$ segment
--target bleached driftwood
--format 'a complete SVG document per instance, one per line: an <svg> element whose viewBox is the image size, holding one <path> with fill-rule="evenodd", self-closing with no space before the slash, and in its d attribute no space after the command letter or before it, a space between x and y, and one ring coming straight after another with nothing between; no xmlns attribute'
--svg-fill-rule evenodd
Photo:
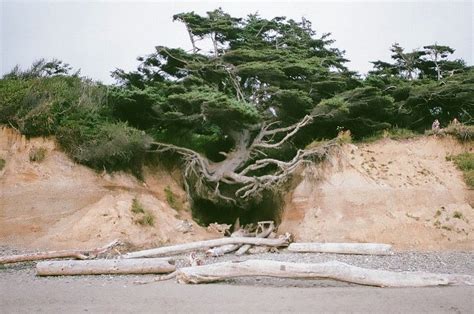
<svg viewBox="0 0 474 314"><path fill-rule="evenodd" d="M273 232L274 228L274 222L272 221L267 221L263 222L259 222L257 231L257 233L259 229L261 232L256 234L257 239L258 238L266 238ZM243 245L237 250L235 254L238 256L245 254L251 247L251 245L250 244L246 244L244 245Z"/></svg>
<svg viewBox="0 0 474 314"><path fill-rule="evenodd" d="M229 237L188 243L170 246L168 246L128 253L123 255L124 258L136 258L158 256L174 255L196 250L209 248L232 244L241 244L262 245L274 247L279 247L288 246L291 235L286 235L276 239L257 238L247 237Z"/></svg>
<svg viewBox="0 0 474 314"><path fill-rule="evenodd" d="M288 246L288 250L292 252L301 252L324 253L353 254L381 255L387 255L392 254L392 246L388 244L372 243L292 243Z"/></svg>
<svg viewBox="0 0 474 314"><path fill-rule="evenodd" d="M216 257L225 255L227 253L233 252L237 250L241 247L241 244L229 244L225 245L218 247L211 248L206 251L206 255L209 256Z"/></svg>
<svg viewBox="0 0 474 314"><path fill-rule="evenodd" d="M71 275L89 275L112 274L152 274L169 273L175 271L175 265L171 264L169 259L157 258L154 259L148 258L136 259L131 260L117 259L111 259L80 261L71 260L59 261L46 261L40 262L36 265L37 275L42 276Z"/></svg>
<svg viewBox="0 0 474 314"><path fill-rule="evenodd" d="M227 253L233 252L239 249L242 245L243 244L228 244L218 247L214 247L207 250L206 253L207 256L217 257L218 256L222 256ZM237 219L235 225L239 225L239 229L233 232L230 236L235 238L244 237L248 237L250 236L249 231L245 229L240 227L239 219Z"/></svg>
<svg viewBox="0 0 474 314"><path fill-rule="evenodd" d="M365 285L384 287L418 287L463 284L472 285L474 280L472 276L465 276L427 273L421 272L398 272L361 268L337 261L333 261L315 264L283 262L267 260L248 260L243 262L226 262L193 267L181 268L176 271L176 278L179 283L206 283L220 281L231 278L239 277L260 276L287 278L322 279L332 279L340 281Z"/></svg>
<svg viewBox="0 0 474 314"><path fill-rule="evenodd" d="M32 261L52 259L63 258L88 259L94 258L101 254L106 252L116 246L120 245L121 241L115 240L114 241L101 248L97 248L92 250L68 250L52 251L33 253L17 255L13 255L0 257L0 264L14 263Z"/></svg>

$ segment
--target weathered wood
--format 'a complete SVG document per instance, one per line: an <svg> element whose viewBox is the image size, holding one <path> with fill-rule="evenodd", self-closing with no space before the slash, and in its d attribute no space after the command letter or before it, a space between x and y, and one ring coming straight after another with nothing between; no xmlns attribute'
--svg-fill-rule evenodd
<svg viewBox="0 0 474 314"><path fill-rule="evenodd" d="M237 250L241 247L241 244L227 244L229 245L224 245L219 247L215 247L207 250L206 253L207 257L208 256L216 257L225 255L227 253L233 252Z"/></svg>
<svg viewBox="0 0 474 314"><path fill-rule="evenodd" d="M283 236L277 239L256 238L248 237L229 237L188 243L170 246L161 247L152 249L128 253L122 256L125 258L134 258L158 256L174 255L196 250L209 248L232 244L243 244L262 245L276 247L288 246L289 242L289 236Z"/></svg>
<svg viewBox="0 0 474 314"><path fill-rule="evenodd" d="M36 265L37 275L42 276L73 275L89 275L112 274L152 274L169 273L175 271L176 267L167 259L157 258L159 259L144 258L146 259L135 259L131 260L117 259L107 259L99 260L77 261L73 260L57 261L46 261L40 262Z"/></svg>
<svg viewBox="0 0 474 314"><path fill-rule="evenodd" d="M272 221L267 221L263 222L259 222L257 232L260 228L261 232L257 233L256 237L259 238L266 238L273 232L274 228L274 222ZM252 246L248 244L244 244L246 245L242 245L236 252L235 255L240 256L246 253L251 247ZM268 227L265 226L268 225Z"/></svg>
<svg viewBox="0 0 474 314"><path fill-rule="evenodd" d="M98 248L90 250L68 250L52 251L33 253L6 256L0 257L0 264L4 264L13 263L33 261L42 260L63 258L89 259L94 258L98 255L106 252L116 246L120 244L120 241L114 239L114 241L101 248Z"/></svg>
<svg viewBox="0 0 474 314"><path fill-rule="evenodd" d="M387 255L392 254L392 246L388 244L372 243L292 243L288 246L288 250L292 252L325 253L352 254L382 255Z"/></svg>
<svg viewBox="0 0 474 314"><path fill-rule="evenodd" d="M214 282L236 277L263 276L286 278L325 279L331 279L364 285L384 287L418 287L463 284L473 284L473 276L464 276L426 273L422 272L397 272L362 268L336 261L314 264L283 262L267 260L248 260L243 262L226 262L194 267L182 268L176 271L176 278L179 283L195 283L193 284Z"/></svg>

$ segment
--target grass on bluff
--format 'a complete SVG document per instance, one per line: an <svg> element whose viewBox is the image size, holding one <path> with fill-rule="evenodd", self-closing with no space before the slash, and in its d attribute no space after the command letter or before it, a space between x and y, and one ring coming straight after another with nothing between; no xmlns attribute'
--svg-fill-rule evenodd
<svg viewBox="0 0 474 314"><path fill-rule="evenodd" d="M155 218L153 214L146 210L143 206L138 200L137 198L134 198L132 202L131 211L137 216L135 220L136 223L140 225L146 225L153 226L155 221Z"/></svg>
<svg viewBox="0 0 474 314"><path fill-rule="evenodd" d="M474 188L474 153L464 153L454 156L449 156L445 158L449 161L453 161L455 164L463 173L466 184L471 188Z"/></svg>
<svg viewBox="0 0 474 314"><path fill-rule="evenodd" d="M171 206L170 207L178 211L182 210L184 207L183 203L179 200L178 196L172 191L169 185L164 188L164 191L167 203Z"/></svg>
<svg viewBox="0 0 474 314"><path fill-rule="evenodd" d="M371 143L377 141L381 139L388 138L394 140L402 140L414 138L421 135L411 130L402 128L390 128L392 129L388 129L378 132L377 132L370 136L362 138L363 139L359 142L367 143Z"/></svg>
<svg viewBox="0 0 474 314"><path fill-rule="evenodd" d="M29 155L29 160L32 162L37 162L39 163L43 161L46 157L47 153L47 149L43 147L34 147L30 150Z"/></svg>

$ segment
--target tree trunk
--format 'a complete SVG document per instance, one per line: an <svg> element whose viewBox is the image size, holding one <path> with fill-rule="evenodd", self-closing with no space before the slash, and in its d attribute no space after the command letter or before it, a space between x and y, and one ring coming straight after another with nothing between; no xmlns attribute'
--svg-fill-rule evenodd
<svg viewBox="0 0 474 314"><path fill-rule="evenodd" d="M176 267L170 263L168 259L135 259L131 260L117 259L101 260L79 261L68 260L64 261L53 261L39 262L36 267L37 275L42 276L71 275L89 275L112 274L148 274L169 273L175 271Z"/></svg>
<svg viewBox="0 0 474 314"><path fill-rule="evenodd" d="M243 244L262 245L276 247L288 246L289 238L285 236L277 239L256 238L246 237L231 237L201 241L169 246L146 250L128 253L122 256L125 258L136 258L158 256L175 255L195 250L211 248L231 244Z"/></svg>
<svg viewBox="0 0 474 314"><path fill-rule="evenodd" d="M283 262L266 260L248 260L243 262L226 262L194 267L182 268L178 270L176 275L178 283L206 283L220 281L231 278L249 276L264 276L286 278L317 279L332 279L340 281L365 285L384 287L415 287L434 286L456 284L473 284L473 276L462 276L416 272L397 272L362 268L336 261L313 264Z"/></svg>
<svg viewBox="0 0 474 314"><path fill-rule="evenodd" d="M0 257L0 264L14 263L31 261L51 259L62 258L66 258L87 259L94 258L98 255L104 253L114 247L120 244L120 241L116 240L103 247L91 250L70 250L52 251L33 253L17 255L6 256Z"/></svg>
<svg viewBox="0 0 474 314"><path fill-rule="evenodd" d="M291 243L288 248L289 251L294 252L301 252L324 253L353 254L381 255L387 255L392 254L392 246L387 244L371 243Z"/></svg>

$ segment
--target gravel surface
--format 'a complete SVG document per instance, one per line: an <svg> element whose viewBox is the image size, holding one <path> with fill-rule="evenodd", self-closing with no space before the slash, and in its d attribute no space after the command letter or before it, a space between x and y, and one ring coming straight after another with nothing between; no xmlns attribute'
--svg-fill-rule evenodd
<svg viewBox="0 0 474 314"><path fill-rule="evenodd" d="M438 273L474 275L474 252L429 252L425 253L415 252L406 252L380 256L362 255L351 255L316 253L295 253L282 250L278 253L267 253L238 256L231 254L219 257L209 257L199 256L205 264L228 261L244 261L250 259L260 259L290 262L317 263L335 260L361 267L397 271L421 271ZM51 281L55 280L66 281L81 281L106 284L112 281L120 281L126 284L132 284L136 281L145 281L153 279L155 275L118 275L51 277L35 277L35 262L0 265L0 276L5 280L21 281L26 283L30 281ZM238 278L224 281L223 284L267 286L312 287L329 287L354 286L351 284L327 280L290 279L261 277L251 277L247 278ZM0 256L14 254L27 253L24 251L0 246ZM177 267L189 266L187 255L176 256L176 263Z"/></svg>

